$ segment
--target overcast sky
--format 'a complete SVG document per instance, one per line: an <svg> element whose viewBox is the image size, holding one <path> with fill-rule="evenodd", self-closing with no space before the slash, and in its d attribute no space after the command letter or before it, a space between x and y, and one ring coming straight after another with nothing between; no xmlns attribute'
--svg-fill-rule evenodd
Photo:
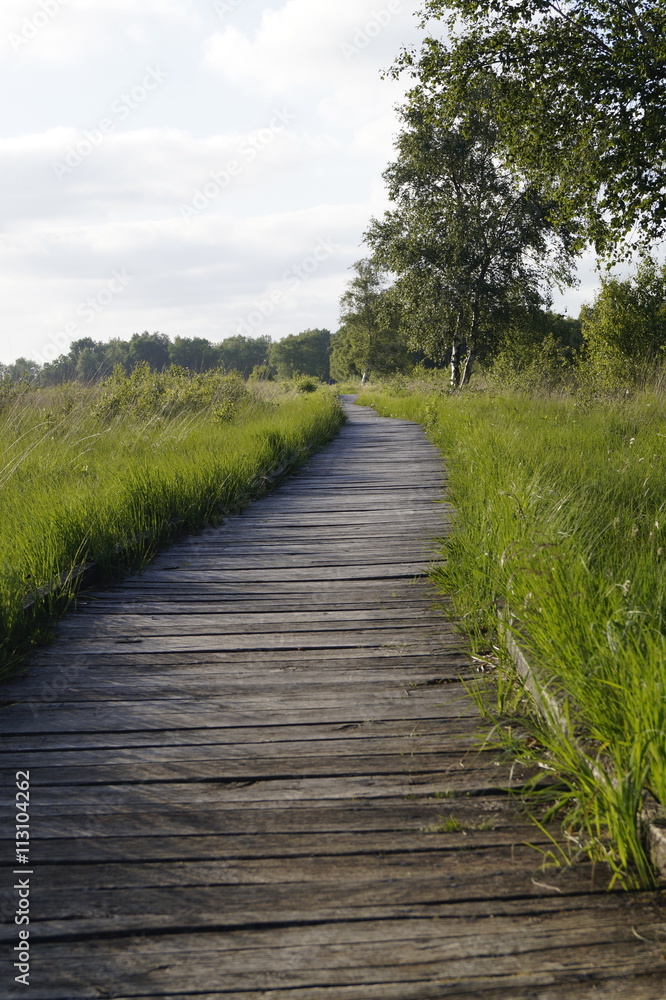
<svg viewBox="0 0 666 1000"><path fill-rule="evenodd" d="M390 159L402 84L380 78L402 45L418 42L414 0L4 0L0 9L0 74L5 98L0 116L0 271L2 314L0 361L7 363L21 355L43 362L67 350L71 340L86 336L100 341L146 331L219 340L237 333L278 338L312 327L338 328L338 301L350 276L349 267L366 253L361 240L369 219L386 208L382 173ZM596 280L588 268L582 288L556 303L575 314Z"/></svg>

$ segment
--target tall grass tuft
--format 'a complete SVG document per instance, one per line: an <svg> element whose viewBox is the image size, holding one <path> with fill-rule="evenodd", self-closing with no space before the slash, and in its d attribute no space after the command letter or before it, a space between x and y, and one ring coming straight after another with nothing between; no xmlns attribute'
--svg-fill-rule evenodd
<svg viewBox="0 0 666 1000"><path fill-rule="evenodd" d="M334 394L324 389L304 396L261 384L250 390L239 377L216 373L190 377L178 370L156 375L147 369L128 377L118 372L100 387L65 386L8 395L0 414L0 666L6 670L40 634L44 619L62 602L64 588L53 584L72 579L79 565L94 561L107 576L146 559L177 530L203 526L226 510L238 508L265 489L265 478L279 467L293 466L336 433L344 417Z"/></svg>
<svg viewBox="0 0 666 1000"><path fill-rule="evenodd" d="M432 570L437 584L454 599L456 611L473 641L482 649L496 632L498 607L511 615L513 636L570 722L566 732L535 718L531 721L552 766L569 785L555 802L564 811L572 842L595 858L607 860L625 885L650 885L653 877L639 834L639 815L645 790L666 806L666 398L647 391L619 401L584 401L574 398L542 398L509 393L456 395L408 393L397 395L368 394L364 400L385 414L421 421L445 457L450 479L450 497L456 510L454 531L443 547L443 561Z"/></svg>

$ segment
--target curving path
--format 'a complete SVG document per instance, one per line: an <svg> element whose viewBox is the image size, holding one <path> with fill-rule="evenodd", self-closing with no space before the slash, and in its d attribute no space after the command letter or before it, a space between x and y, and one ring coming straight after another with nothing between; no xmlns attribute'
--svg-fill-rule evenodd
<svg viewBox="0 0 666 1000"><path fill-rule="evenodd" d="M661 893L606 894L605 876L584 864L566 872L540 869L541 854L553 845L522 818L506 788L520 786L521 774L477 741L482 722L462 682L477 677L452 630L437 613L424 571L433 538L448 530L440 460L416 424L383 418L346 400L350 423L298 475L221 527L184 539L120 585L85 595L60 626L55 644L33 656L28 673L4 695L21 703L4 708L1 758L3 860L0 995L8 1000L80 1000L84 998L280 1000L424 1000L449 997L491 1000L662 1000L666 997L666 908ZM13 800L15 771L30 771L31 866L15 877ZM30 881L30 986L13 982L18 877Z"/></svg>

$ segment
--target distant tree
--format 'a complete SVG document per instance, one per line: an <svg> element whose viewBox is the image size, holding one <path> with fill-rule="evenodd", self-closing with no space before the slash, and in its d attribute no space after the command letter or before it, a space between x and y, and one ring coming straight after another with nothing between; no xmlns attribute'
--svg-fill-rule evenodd
<svg viewBox="0 0 666 1000"><path fill-rule="evenodd" d="M99 344L90 337L85 337L71 342L68 356L76 366L79 357L83 350L87 349L95 349Z"/></svg>
<svg viewBox="0 0 666 1000"><path fill-rule="evenodd" d="M403 370L416 360L409 352L405 332L401 324L401 313L400 304L391 289L387 288L385 275L371 260L360 260L353 267L356 273L350 281L340 301L341 311L341 327L333 337L330 366L332 376L337 379L360 377L364 383L371 373L381 374Z"/></svg>
<svg viewBox="0 0 666 1000"><path fill-rule="evenodd" d="M61 384L68 381L74 380L76 376L76 365L69 355L61 355L52 362L44 364L40 372L39 377L40 385L47 386Z"/></svg>
<svg viewBox="0 0 666 1000"><path fill-rule="evenodd" d="M22 380L32 381L36 380L40 372L40 365L36 362L30 360L20 356L15 362L6 366L5 373L6 377L15 382Z"/></svg>
<svg viewBox="0 0 666 1000"><path fill-rule="evenodd" d="M203 372L215 368L220 362L220 350L205 338L185 338L177 335L173 342L169 346L169 356L171 363L195 372Z"/></svg>
<svg viewBox="0 0 666 1000"><path fill-rule="evenodd" d="M129 342L128 358L131 369L135 367L142 362L146 362L153 371L163 371L171 364L169 350L170 344L168 336L157 332L152 334L146 331L142 334L134 333Z"/></svg>
<svg viewBox="0 0 666 1000"><path fill-rule="evenodd" d="M310 375L327 382L330 377L330 367L331 337L330 331L325 329L309 329L295 335L290 335L271 345L269 353L269 363L277 372L279 379L289 379L299 374Z"/></svg>
<svg viewBox="0 0 666 1000"><path fill-rule="evenodd" d="M103 349L100 351L93 347L84 347L80 352L77 359L75 370L77 380L87 383L91 383L100 381L108 374L105 370L105 357Z"/></svg>
<svg viewBox="0 0 666 1000"><path fill-rule="evenodd" d="M248 379L255 366L266 364L268 358L271 341L269 336L254 338L246 337L242 335L235 335L224 340L215 347L218 353L218 363L228 371L235 370L240 372L244 377Z"/></svg>
<svg viewBox="0 0 666 1000"><path fill-rule="evenodd" d="M131 369L131 365L129 353L129 342L123 340L118 338L114 338L103 345L104 357L104 371L110 375L118 364L128 373Z"/></svg>

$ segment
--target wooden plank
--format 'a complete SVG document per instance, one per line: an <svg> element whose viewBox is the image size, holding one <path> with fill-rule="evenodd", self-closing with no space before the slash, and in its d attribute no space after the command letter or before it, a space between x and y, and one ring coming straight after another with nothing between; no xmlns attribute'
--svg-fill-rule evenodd
<svg viewBox="0 0 666 1000"><path fill-rule="evenodd" d="M334 742L337 754L341 743L353 748L359 739L393 739L401 745L407 739L418 739L430 736L436 737L438 746L445 750L449 747L467 745L465 741L479 736L478 719L472 715L452 723L439 717L421 721L406 733L404 722L383 719L349 723L320 724L316 722L287 725L274 724L270 720L267 725L248 727L217 727L184 729L135 731L131 733L111 731L96 733L72 732L65 734L49 732L45 733L5 734L0 745L4 751L13 756L33 751L56 752L74 750L128 748L158 746L184 748L211 745L241 746L248 743L260 746L267 743L288 744L301 741L305 746L311 741Z"/></svg>
<svg viewBox="0 0 666 1000"><path fill-rule="evenodd" d="M24 751L24 766L41 770L66 767L164 764L166 765L225 760L258 761L265 757L297 760L325 758L332 761L353 758L366 761L369 768L377 763L376 758L394 756L433 760L435 768L447 767L451 761L473 762L496 757L494 750L480 745L474 735L466 737L456 734L447 747L447 739L432 740L416 739L398 741L395 737L379 737L360 739L295 741L247 742L239 745L223 741L194 746L187 748L180 745L170 746L167 739L160 739L157 746L92 749L62 749L35 752ZM16 754L0 753L0 769L8 768L9 772ZM45 776L41 772L36 778L40 782Z"/></svg>
<svg viewBox="0 0 666 1000"><path fill-rule="evenodd" d="M435 982L431 979L398 983L388 982L373 984L338 986L308 986L308 1000L441 1000L446 996L444 984ZM599 973L593 980L578 978L575 982L575 1000L664 1000L663 977L660 972L635 976L615 975L610 971L602 981ZM454 996L460 1000L552 1000L562 1000L562 985L535 984L534 980L526 984L520 984L515 977L510 985L500 986L492 979L485 983L478 979L467 983L462 979L449 987L448 996ZM197 1000L222 1000L231 996L236 1000L257 1000L258 995L254 990L251 994L242 988L231 993L222 986L219 991L212 992L210 987L203 993L197 993ZM303 1000L303 989L270 989L270 1000ZM154 1000L154 994L150 996L134 994L131 998L124 996L116 1000ZM170 994L170 1000L190 1000L192 994Z"/></svg>
<svg viewBox="0 0 666 1000"><path fill-rule="evenodd" d="M340 612L322 611L311 616L301 613L263 614L251 615L200 614L196 616L177 614L162 615L146 613L130 615L125 613L100 617L98 612L95 619L95 634L104 635L108 632L116 633L134 629L142 635L249 634L270 632L270 634L314 632L354 632L361 625L373 631L419 629L430 635L438 635L441 630L424 608L418 614L406 612L402 615L380 609L376 615L369 611L350 614ZM59 637L90 631L90 623L77 614L59 627Z"/></svg>
<svg viewBox="0 0 666 1000"><path fill-rule="evenodd" d="M107 838L117 844L121 857L126 838L149 837L159 831L160 836L270 836L309 832L327 836L333 833L349 832L355 835L374 832L420 833L440 824L443 817L453 816L468 827L489 822L495 827L505 815L508 830L512 823L522 830L524 818L519 815L514 798L487 793L469 798L442 799L427 796L405 795L368 802L333 800L314 802L292 802L277 800L242 804L220 800L197 807L196 814L183 809L173 810L169 804L153 803L153 808L124 808L125 798L123 788L113 788L96 797L94 809L89 803L72 804L70 810L52 810L39 814L34 820L38 843L48 844L54 840L76 837L83 839ZM9 840L13 831L6 816L2 822L2 836ZM539 832L535 827L534 839L538 840Z"/></svg>
<svg viewBox="0 0 666 1000"><path fill-rule="evenodd" d="M526 818L522 826L514 818L498 813L496 817L489 818L484 829L470 829L448 833L394 830L349 831L342 833L328 830L323 838L321 832L281 833L272 830L269 835L231 833L158 836L148 834L122 837L116 835L69 838L51 838L47 841L35 840L32 852L32 866L74 864L85 862L132 861L173 862L186 858L193 862L225 859L318 857L324 848L327 856L346 855L383 854L403 852L430 854L435 846L442 852L510 847L517 843L527 843L541 847L553 843ZM14 842L4 842L1 847L9 851Z"/></svg>
<svg viewBox="0 0 666 1000"><path fill-rule="evenodd" d="M402 753L333 757L329 755L290 755L283 751L278 758L252 755L244 759L219 753L214 759L193 761L164 759L148 764L139 759L129 763L66 764L60 760L55 768L38 768L32 781L32 787L74 786L127 783L136 784L163 782L172 783L190 778L197 783L205 781L223 782L227 781L264 780L287 776L300 777L337 777L399 775L405 772L413 776L428 774L446 776L453 772L464 772L469 781L480 780L484 788L490 765L493 784L497 782L496 758L490 754L457 752L453 754L411 753L408 766ZM0 768L0 781L3 787L11 787L16 769Z"/></svg>

